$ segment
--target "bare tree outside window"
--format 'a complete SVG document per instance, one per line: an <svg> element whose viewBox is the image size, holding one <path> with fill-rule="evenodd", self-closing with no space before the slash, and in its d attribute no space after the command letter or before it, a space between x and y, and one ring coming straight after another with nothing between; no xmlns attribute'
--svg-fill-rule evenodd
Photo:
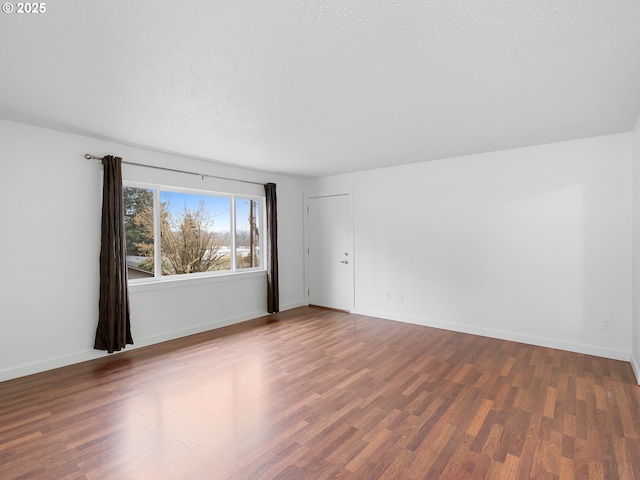
<svg viewBox="0 0 640 480"><path fill-rule="evenodd" d="M228 270L231 270L230 243L230 222L231 198L161 191L159 208L160 228L161 275L165 276ZM153 275L156 261L155 257L153 191L131 187L125 187L125 197L130 199L127 234L127 243L131 245L133 255L129 256L132 269L149 272Z"/></svg>
<svg viewBox="0 0 640 480"><path fill-rule="evenodd" d="M172 275L213 271L230 269L230 259L228 253L228 246L223 245L221 236L214 231L214 221L209 212L205 207L205 203L201 200L197 208L190 210L185 206L180 212L172 214L162 204L161 211L161 235L162 275ZM225 252L223 247L227 247Z"/></svg>

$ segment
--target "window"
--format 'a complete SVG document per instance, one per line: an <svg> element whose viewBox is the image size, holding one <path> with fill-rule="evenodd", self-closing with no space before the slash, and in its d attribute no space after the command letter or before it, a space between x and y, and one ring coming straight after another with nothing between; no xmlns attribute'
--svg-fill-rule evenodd
<svg viewBox="0 0 640 480"><path fill-rule="evenodd" d="M129 280L154 277L154 214L153 206L154 192L150 189L124 186L123 191L124 215L128 276Z"/></svg>
<svg viewBox="0 0 640 480"><path fill-rule="evenodd" d="M261 267L260 254L260 233L259 224L260 212L259 201L254 199L236 198L235 219L236 217L236 242L235 246L236 258L236 264L238 269Z"/></svg>
<svg viewBox="0 0 640 480"><path fill-rule="evenodd" d="M132 185L123 188L128 272L130 280L157 278L181 275L199 275L264 269L262 258L262 198L218 194L207 192L187 192Z"/></svg>

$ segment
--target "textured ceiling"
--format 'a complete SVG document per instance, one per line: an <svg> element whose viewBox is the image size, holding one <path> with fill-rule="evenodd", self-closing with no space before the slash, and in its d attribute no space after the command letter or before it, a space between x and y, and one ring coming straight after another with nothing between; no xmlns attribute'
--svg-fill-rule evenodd
<svg viewBox="0 0 640 480"><path fill-rule="evenodd" d="M300 176L315 176L620 132L629 131L640 114L640 0L519 0L447 1L333 0L206 1L126 0L95 1L60 0L48 2L45 14L0 14L0 118L89 135L220 162Z"/></svg>

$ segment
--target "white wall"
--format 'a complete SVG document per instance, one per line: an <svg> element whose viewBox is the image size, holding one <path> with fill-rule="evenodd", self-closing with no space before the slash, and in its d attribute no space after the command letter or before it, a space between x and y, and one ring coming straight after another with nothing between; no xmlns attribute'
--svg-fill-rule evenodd
<svg viewBox="0 0 640 480"><path fill-rule="evenodd" d="M0 120L0 216L4 225L0 237L0 380L106 355L92 349L97 317L98 266L101 192L100 162L83 160L84 153L121 155L126 160L278 184L281 308L303 305L302 208L303 192L353 188L355 214L356 312L393 319L494 336L628 360L633 345L636 362L640 355L640 308L636 308L633 327L631 315L632 161L640 166L640 123L629 133L442 160L306 181L201 161ZM265 314L264 275L180 283L170 288L133 287L131 294L135 346L129 349ZM222 190L254 188L209 180L125 167L126 178ZM640 194L633 197L635 244L640 236ZM613 319L612 331L599 329L604 316ZM640 167L634 170L634 194L640 191ZM634 278L640 278L640 258L634 257ZM635 282L634 307L640 305L640 290ZM386 291L393 291L392 300L386 300Z"/></svg>
<svg viewBox="0 0 640 480"><path fill-rule="evenodd" d="M101 202L101 167L99 162L84 160L84 153L121 155L125 160L260 182L274 181L278 186L278 206L280 270L280 301L282 310L303 304L302 181L288 177L227 166L0 120L0 216L3 225L0 236L1 267L0 272L0 381L105 355L92 349L97 321L99 238ZM209 329L266 314L265 273L164 284L160 287L138 286L131 288L132 331L135 345L129 349ZM129 180L151 180L160 183L215 190L263 193L262 187L214 180L125 166L122 174Z"/></svg>
<svg viewBox="0 0 640 480"><path fill-rule="evenodd" d="M593 138L441 160L317 179L307 182L306 192L354 188L356 296L355 312L598 355L629 361L631 348L631 133ZM612 331L601 330L603 316L612 320ZM392 291L392 300L386 298L386 291Z"/></svg>
<svg viewBox="0 0 640 480"><path fill-rule="evenodd" d="M633 132L633 238L632 242L633 258L633 282L632 305L633 316L632 325L632 365L639 384L640 384L640 117L635 125Z"/></svg>

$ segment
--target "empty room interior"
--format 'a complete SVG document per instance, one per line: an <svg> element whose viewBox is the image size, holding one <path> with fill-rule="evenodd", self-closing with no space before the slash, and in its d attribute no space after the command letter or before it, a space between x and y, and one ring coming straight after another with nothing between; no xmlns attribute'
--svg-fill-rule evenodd
<svg viewBox="0 0 640 480"><path fill-rule="evenodd" d="M481 479L640 479L640 2L633 0L488 1L193 1L82 2L62 0L42 3L4 3L0 19L0 253L0 479ZM116 250L120 274L107 275L106 251Z"/></svg>

